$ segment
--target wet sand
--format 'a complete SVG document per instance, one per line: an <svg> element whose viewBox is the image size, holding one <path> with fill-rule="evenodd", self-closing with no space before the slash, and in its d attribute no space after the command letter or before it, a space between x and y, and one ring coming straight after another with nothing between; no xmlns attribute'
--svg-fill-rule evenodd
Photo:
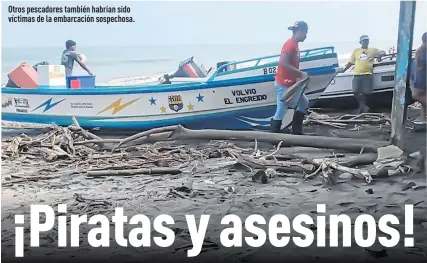
<svg viewBox="0 0 427 263"><path fill-rule="evenodd" d="M427 206L426 173L411 173L375 180L370 184L357 179L349 180L342 179L335 185L326 184L318 177L311 180L304 180L300 174L282 173L265 184L254 183L251 179L251 172L241 167L229 167L211 172L202 172L197 170L193 175L188 170L182 174L154 176L148 175L126 177L116 176L91 179L83 174L65 175L57 178L32 182L21 182L8 185L6 177L24 171L28 174L50 176L65 174L76 166L72 163L67 166L61 167L46 163L44 167L35 167L30 162L26 163L19 160L2 160L2 256L7 260L13 258L14 250L13 219L15 214L26 214L27 219L30 204L44 204L48 205L67 204L69 213L76 214L86 213L91 214L100 213L112 215L115 207L124 207L125 215L144 214L153 220L156 215L169 214L175 219L175 243L169 248L152 247L148 248L122 248L111 240L111 248L93 249L87 243L87 226L81 226L81 243L79 248L57 248L57 234L55 230L44 234L40 242L43 248L29 248L29 242L25 244L25 258L33 260L40 257L68 260L119 261L123 262L137 258L147 260L160 255L163 261L174 261L188 258L185 251L192 247L190 237L184 214L194 214L197 218L203 214L211 215L205 241L205 247L197 258L202 257L204 261L219 261L254 262L267 258L271 261L285 258L312 261L341 259L344 255L357 262L384 260L388 262L392 261L411 260L415 262L425 262L427 251ZM246 245L244 239L242 248L223 248L220 242L220 232L227 227L220 224L221 218L228 214L237 214L243 219L252 214L259 214L268 219L275 214L284 214L291 220L299 214L303 213L316 218L316 204L326 204L326 214L347 214L353 219L361 213L368 213L377 218L385 214L395 214L402 224L397 227L401 235L401 241L396 248L386 248L387 256L382 258L375 257L365 249L356 246L354 242L352 248L317 248L314 244L307 248L297 248L292 241L284 248L275 248L267 242L262 248L251 248ZM364 125L358 130L338 129L325 126L315 126L305 127L305 132L326 136L365 138L380 140L389 140L389 128L372 125ZM404 226L404 204L414 204L414 235L417 249L403 248ZM426 146L425 133L416 133L406 130L404 151L408 153L425 150ZM334 154L334 151L322 151L300 147L290 147L279 150L278 154L294 154L302 156ZM193 181L193 193L189 195L175 188ZM193 148L213 147L207 142L193 142L186 147ZM272 152L275 148L270 145L258 143L259 149ZM254 143L235 143L242 148L254 148ZM213 164L226 161L225 157L218 159L207 159ZM152 230L152 235L160 235ZM326 235L328 244L328 229Z"/></svg>

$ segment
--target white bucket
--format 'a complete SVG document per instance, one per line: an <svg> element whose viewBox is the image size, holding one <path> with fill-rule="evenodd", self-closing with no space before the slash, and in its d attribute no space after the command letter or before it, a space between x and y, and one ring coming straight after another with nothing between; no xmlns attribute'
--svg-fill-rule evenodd
<svg viewBox="0 0 427 263"><path fill-rule="evenodd" d="M85 55L81 53L79 53L79 55L81 62L85 63L87 59L86 55Z"/></svg>

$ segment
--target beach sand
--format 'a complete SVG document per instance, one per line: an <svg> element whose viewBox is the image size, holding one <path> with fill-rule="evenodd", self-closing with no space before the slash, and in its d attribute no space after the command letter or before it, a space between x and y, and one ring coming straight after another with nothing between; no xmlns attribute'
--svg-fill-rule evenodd
<svg viewBox="0 0 427 263"><path fill-rule="evenodd" d="M147 175L130 177L116 176L91 179L82 174L65 175L68 171L78 168L73 162L63 167L50 163L34 166L31 161L19 159L2 161L2 260L14 262L14 214L25 214L28 222L29 204L43 204L53 206L60 203L67 204L69 213L108 213L110 218L115 207L123 207L125 215L144 214L152 220L159 214L170 214L174 219L175 242L168 248L156 247L152 241L152 248L122 248L112 241L115 232L111 232L111 247L93 249L87 243L87 226L80 226L80 247L57 248L57 230L43 233L40 244L44 248L30 248L28 240L25 246L25 257L28 261L52 259L104 262L115 261L130 262L134 259L172 261L188 259L186 250L193 248L184 215L193 214L198 218L203 214L211 215L202 253L196 259L201 257L205 262L215 261L256 262L267 259L271 262L278 260L331 261L345 257L356 262L400 261L426 262L427 246L427 194L425 173L411 173L375 180L370 184L357 179L340 181L337 185L326 184L317 177L311 180L303 180L300 174L284 173L270 180L268 184L255 183L250 179L251 172L231 167L208 173L200 172L158 176ZM346 214L353 218L362 213L368 213L377 218L386 214L396 215L401 223L397 228L401 234L401 241L397 247L385 248L387 256L380 258L353 243L351 248L316 248L315 244L306 248L299 248L291 241L285 248L275 248L268 242L261 248L249 248L243 239L243 247L223 248L220 242L221 231L228 226L221 225L221 218L228 214L237 214L243 219L252 214L260 214L267 219L276 214L284 214L291 220L300 213L316 218L316 204L326 204L326 214ZM379 140L388 140L390 127L364 125L357 131L320 126L305 127L305 132L326 136L368 138ZM414 204L414 234L416 248L403 248L404 226L404 204ZM425 133L415 133L406 129L404 152L408 153L426 150ZM280 150L278 154L295 154L303 156L333 154L333 151L322 151L299 147L287 147ZM29 176L48 176L63 175L58 178L9 184L7 178L24 172ZM170 194L171 190L189 181L193 182L193 196L187 196L185 192ZM199 148L213 147L207 142L193 142L186 147ZM258 143L258 149L274 151L271 145ZM241 148L254 148L254 143L234 143ZM99 205L90 205L94 202L87 199L96 199ZM243 236L253 236L243 230ZM328 244L329 231L325 230ZM152 235L160 235L152 229ZM340 233L340 246L343 241ZM409 184L414 187L406 189ZM221 157L220 162L226 161ZM207 159L214 162L219 160Z"/></svg>

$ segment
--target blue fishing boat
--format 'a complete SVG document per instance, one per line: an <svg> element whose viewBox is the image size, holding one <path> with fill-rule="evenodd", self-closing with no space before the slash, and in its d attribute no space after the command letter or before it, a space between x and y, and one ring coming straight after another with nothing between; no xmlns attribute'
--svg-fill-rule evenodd
<svg viewBox="0 0 427 263"><path fill-rule="evenodd" d="M71 125L73 115L83 128L147 129L179 124L192 129L200 129L261 130L268 129L270 120L274 114L276 106L276 96L273 82L280 54L241 61L220 63L216 70L206 71L195 64L192 58L182 61L174 74L167 74L156 83L133 86L97 86L90 88L73 89L69 88L45 88L31 89L2 87L2 119L9 121L48 124L55 123L62 126ZM338 58L332 46L301 51L300 68L309 74L310 81L306 88L306 94L311 101L317 99L336 75L338 70ZM288 126L293 118L291 109L283 120L283 127Z"/></svg>

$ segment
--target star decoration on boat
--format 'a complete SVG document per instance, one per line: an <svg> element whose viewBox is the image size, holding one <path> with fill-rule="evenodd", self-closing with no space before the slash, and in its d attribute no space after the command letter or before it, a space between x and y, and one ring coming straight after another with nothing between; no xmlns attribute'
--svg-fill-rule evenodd
<svg viewBox="0 0 427 263"><path fill-rule="evenodd" d="M190 102L187 106L189 111L193 111L194 109L194 104L193 106Z"/></svg>
<svg viewBox="0 0 427 263"><path fill-rule="evenodd" d="M166 111L166 107L162 105L160 108L161 112L161 113L165 113Z"/></svg>
<svg viewBox="0 0 427 263"><path fill-rule="evenodd" d="M203 98L205 97L203 96L199 93L200 94L196 97L198 100L198 102L204 102Z"/></svg>
<svg viewBox="0 0 427 263"><path fill-rule="evenodd" d="M149 100L151 104L152 105L156 105L156 99L152 97L151 98L150 100Z"/></svg>

